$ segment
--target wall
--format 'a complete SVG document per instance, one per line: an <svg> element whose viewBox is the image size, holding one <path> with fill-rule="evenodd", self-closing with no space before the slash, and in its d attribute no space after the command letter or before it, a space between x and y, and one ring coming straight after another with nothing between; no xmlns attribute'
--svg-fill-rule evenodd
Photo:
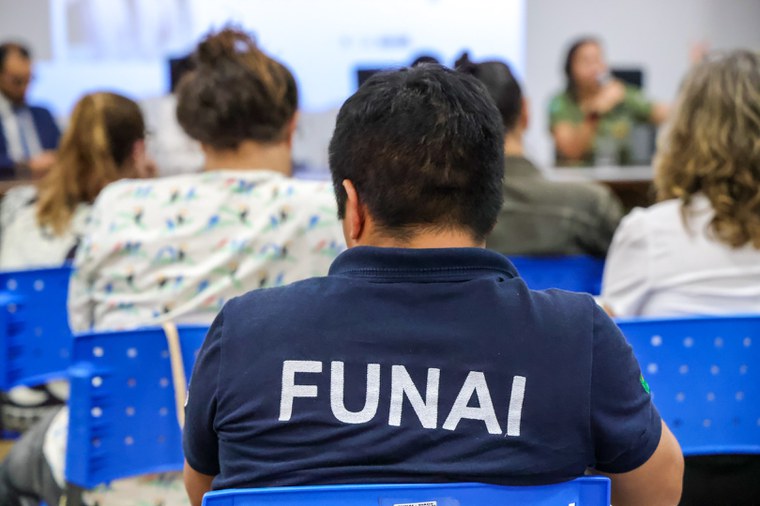
<svg viewBox="0 0 760 506"><path fill-rule="evenodd" d="M34 54L35 58L45 60L51 57L52 38L49 32L50 18L50 0L0 0L0 40L19 40L28 45Z"/></svg>
<svg viewBox="0 0 760 506"><path fill-rule="evenodd" d="M568 43L579 35L592 34L599 36L604 42L608 59L613 66L636 66L645 70L645 90L651 98L668 102L672 101L682 78L689 66L690 45L701 40L709 41L712 49L747 47L760 51L760 0L527 0L527 26L525 91L531 100L532 123L526 141L529 154L543 164L551 163L553 148L548 131L547 110L550 97L563 87L565 83L561 68Z"/></svg>

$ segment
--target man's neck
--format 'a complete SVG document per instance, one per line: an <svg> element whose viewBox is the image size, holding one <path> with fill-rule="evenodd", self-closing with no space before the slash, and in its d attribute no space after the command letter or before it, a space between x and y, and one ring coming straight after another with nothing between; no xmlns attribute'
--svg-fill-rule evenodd
<svg viewBox="0 0 760 506"><path fill-rule="evenodd" d="M402 238L394 237L389 234L372 234L353 246L365 246L416 249L459 248L485 247L485 243L475 241L470 233L462 231L448 230L415 233L411 238Z"/></svg>
<svg viewBox="0 0 760 506"><path fill-rule="evenodd" d="M505 136L504 147L504 152L506 156L515 157L523 157L524 155L523 135L522 130L517 131L517 130Z"/></svg>
<svg viewBox="0 0 760 506"><path fill-rule="evenodd" d="M243 141L236 149L228 150L218 150L208 147L204 147L205 161L205 171L222 170L254 170L261 169L275 171L288 176L292 176L292 160L290 147L288 143L282 142L275 144L263 144L251 141Z"/></svg>

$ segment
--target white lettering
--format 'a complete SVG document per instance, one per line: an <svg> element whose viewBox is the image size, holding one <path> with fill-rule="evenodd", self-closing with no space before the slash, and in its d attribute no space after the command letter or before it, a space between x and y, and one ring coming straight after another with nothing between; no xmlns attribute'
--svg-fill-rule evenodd
<svg viewBox="0 0 760 506"><path fill-rule="evenodd" d="M443 426L447 430L455 430L460 420L465 419L482 420L485 424L487 429L490 434L501 434L502 432L497 419L488 387L483 372L472 371L468 375L461 389ZM474 393L478 401L478 407L469 407L468 405Z"/></svg>
<svg viewBox="0 0 760 506"><path fill-rule="evenodd" d="M333 414L339 421L349 424L356 424L367 423L376 415L379 401L380 383L380 364L368 364L367 369L367 386L366 391L365 404L362 410L357 412L350 411L345 408L344 399L344 363L339 361L333 361L331 364L331 391L330 395L331 407Z"/></svg>
<svg viewBox="0 0 760 506"><path fill-rule="evenodd" d="M317 397L318 389L316 385L295 385L295 373L322 373L322 363L317 361L287 360L283 362L281 398L279 421L289 421L292 416L293 402L294 398L298 397L307 398L313 398Z"/></svg>
<svg viewBox="0 0 760 506"><path fill-rule="evenodd" d="M507 430L506 436L520 437L520 428L523 402L524 398L526 382L526 378L522 376L514 376L512 386L508 413Z"/></svg>
<svg viewBox="0 0 760 506"><path fill-rule="evenodd" d="M438 410L438 397L440 369L434 368L428 369L427 379L426 394L424 402L405 367L400 365L393 365L392 370L391 395L389 418L389 426L401 426L402 411L404 396L408 399L418 418L424 428L433 429L437 428Z"/></svg>

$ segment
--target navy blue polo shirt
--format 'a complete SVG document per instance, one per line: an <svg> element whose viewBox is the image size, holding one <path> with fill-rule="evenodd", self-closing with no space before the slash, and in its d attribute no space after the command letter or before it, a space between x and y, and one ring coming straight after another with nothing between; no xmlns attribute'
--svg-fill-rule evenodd
<svg viewBox="0 0 760 506"><path fill-rule="evenodd" d="M471 481L521 485L559 482L581 476L588 467L615 473L631 471L650 459L662 435L660 417L642 385L640 368L621 332L589 296L556 290L530 291L507 259L493 252L475 248L426 250L359 247L348 250L335 260L327 277L305 280L285 287L254 291L228 302L211 327L193 371L186 410L184 449L187 462L198 472L214 476L213 489L348 483Z"/></svg>

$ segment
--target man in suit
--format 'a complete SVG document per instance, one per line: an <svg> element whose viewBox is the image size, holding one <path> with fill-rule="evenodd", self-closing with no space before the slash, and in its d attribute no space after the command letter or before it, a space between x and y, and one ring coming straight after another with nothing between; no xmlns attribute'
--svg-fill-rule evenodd
<svg viewBox="0 0 760 506"><path fill-rule="evenodd" d="M54 151L57 147L60 136L60 131L49 111L42 107L28 105L26 101L26 93L32 78L32 66L30 50L17 43L7 42L0 45L0 174L7 173L18 168L25 168L35 172L43 172L49 169L55 161Z"/></svg>

